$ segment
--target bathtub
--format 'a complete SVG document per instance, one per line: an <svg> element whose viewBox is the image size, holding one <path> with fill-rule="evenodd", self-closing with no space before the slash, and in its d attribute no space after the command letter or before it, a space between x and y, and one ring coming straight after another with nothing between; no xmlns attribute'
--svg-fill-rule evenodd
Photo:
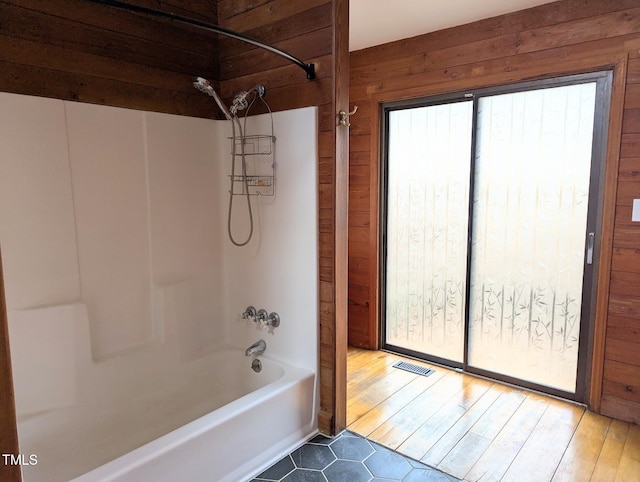
<svg viewBox="0 0 640 482"><path fill-rule="evenodd" d="M260 356L262 371L256 374L251 367L251 359L238 350L224 350L208 355L180 368L172 376L180 377L183 389L177 390L175 380L171 380L172 389L160 389L162 376L152 383L144 384L139 394L132 394L128 404L116 406L110 412L101 407L80 408L68 407L74 415L55 422L59 429L46 445L35 449L38 456L38 466L23 467L25 480L72 480L76 482L120 481L141 482L207 481L234 482L249 480L317 431L315 421L315 376L312 371ZM100 412L103 420L97 422L87 418ZM87 423L100 427L99 431L86 430ZM60 452L64 444L69 445L65 457Z"/></svg>
<svg viewBox="0 0 640 482"><path fill-rule="evenodd" d="M122 481L140 482L145 481L197 481L236 482L250 478L314 433L314 373L260 356L262 371L256 374L251 368L251 360L239 351L226 351L215 354L213 366L224 368L211 384L221 391L221 397L212 411L170 432L75 479L74 482Z"/></svg>

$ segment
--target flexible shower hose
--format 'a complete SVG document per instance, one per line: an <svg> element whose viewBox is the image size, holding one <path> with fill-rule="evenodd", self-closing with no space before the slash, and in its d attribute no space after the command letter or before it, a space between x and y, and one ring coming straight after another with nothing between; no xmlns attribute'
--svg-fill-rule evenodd
<svg viewBox="0 0 640 482"><path fill-rule="evenodd" d="M232 120L232 133L231 176L229 196L228 223L227 222L229 240L236 246L241 247L247 245L252 238L254 226L248 183L244 145L244 141L242 127L237 116L234 116ZM236 123L237 122L239 131L241 164L242 168L243 187L247 202L250 225L249 234L244 242L238 242L234 239L231 228L232 216L232 209L234 193L235 173L236 143Z"/></svg>

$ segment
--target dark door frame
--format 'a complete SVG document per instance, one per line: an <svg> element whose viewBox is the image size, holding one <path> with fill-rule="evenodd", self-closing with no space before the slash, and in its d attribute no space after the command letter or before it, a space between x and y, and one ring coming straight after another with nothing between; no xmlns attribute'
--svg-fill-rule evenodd
<svg viewBox="0 0 640 482"><path fill-rule="evenodd" d="M598 273L604 204L605 176L608 131L613 75L613 70L603 70L590 73L548 78L540 80L515 83L422 98L382 103L381 128L380 200L379 221L380 242L379 277L380 282L379 343L382 348L483 376L579 402L588 402L594 340ZM475 367L469 364L469 323L465 321L463 363L387 344L385 339L386 241L386 228L388 181L387 176L389 153L387 140L389 132L388 118L391 111L460 102L473 102L473 119L471 137L471 148L466 287L464 320L468 320L470 306L471 244L473 229L473 195L478 103L481 97L596 82L596 95L595 99L588 214L586 232L595 232L595 244L592 264L583 263L584 278L581 305L580 339L578 353L578 369L575 393L565 391L522 380L506 375Z"/></svg>

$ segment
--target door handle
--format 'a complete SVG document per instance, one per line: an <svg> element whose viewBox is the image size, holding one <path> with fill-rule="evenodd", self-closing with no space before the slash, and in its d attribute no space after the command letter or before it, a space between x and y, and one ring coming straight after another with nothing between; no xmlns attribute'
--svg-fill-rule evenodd
<svg viewBox="0 0 640 482"><path fill-rule="evenodd" d="M586 263L589 265L593 264L593 255L594 247L595 233L591 232L587 234L587 248Z"/></svg>

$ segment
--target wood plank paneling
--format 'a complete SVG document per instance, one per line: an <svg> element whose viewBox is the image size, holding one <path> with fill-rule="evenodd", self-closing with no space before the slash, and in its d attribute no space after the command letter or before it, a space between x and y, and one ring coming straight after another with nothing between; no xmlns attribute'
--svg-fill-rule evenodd
<svg viewBox="0 0 640 482"><path fill-rule="evenodd" d="M632 158L624 158L620 160L619 177L619 181L640 181L640 157L634 157ZM638 127L632 127L640 132L640 109L636 109L629 111L625 111L625 117L628 112L638 112L639 115L638 120ZM628 221L630 222L632 216L628 216ZM627 123L627 127L630 127L630 123Z"/></svg>
<svg viewBox="0 0 640 482"><path fill-rule="evenodd" d="M559 45L566 45L581 44L602 39L622 36L640 31L640 8L630 8L622 11L573 20L537 29L528 30L521 33L519 37L518 53L522 53L553 48Z"/></svg>
<svg viewBox="0 0 640 482"><path fill-rule="evenodd" d="M57 70L69 74L104 78L124 82L135 83L142 86L157 88L167 91L172 90L190 94L194 93L191 75L164 70L148 65L138 64L107 57L102 57L92 53L77 51L71 51L67 48L44 44L25 39L0 35L0 44L4 45L0 53L0 61L19 65L25 63L24 52L32 52L27 61L29 67Z"/></svg>
<svg viewBox="0 0 640 482"><path fill-rule="evenodd" d="M216 37L203 31L182 26L160 18L136 14L112 7L80 0L40 2L36 0L13 1L3 0L0 7L4 18L3 31L8 35L27 39L46 44L68 47L73 51L83 51L117 59L164 67L168 70L175 70L171 65L173 59L189 73L188 60L198 64L214 59L217 48ZM215 9L206 20L216 24ZM187 57L181 59L178 54Z"/></svg>
<svg viewBox="0 0 640 482"><path fill-rule="evenodd" d="M213 117L218 115L212 103L202 102L202 96L190 84L196 76L208 77L216 83L218 75L217 37L164 20L131 13L81 0L39 2L35 0L0 1L0 91L50 97L123 107L204 117ZM216 9L211 9L212 0L192 5L189 1L176 0L164 6L146 5L161 10L187 13L212 23L217 23Z"/></svg>
<svg viewBox="0 0 640 482"><path fill-rule="evenodd" d="M221 81L229 80L265 70L269 70L278 67L289 65L290 61L263 49L253 49L227 57L226 55L221 58ZM320 30L315 30L304 34L302 40L298 37L288 39L278 42L270 43L275 47L288 52L306 62L310 59L326 55L327 51L331 51L332 43L332 27L327 27ZM304 77L304 72L300 71Z"/></svg>
<svg viewBox="0 0 640 482"><path fill-rule="evenodd" d="M628 317L636 319L640 318L640 293L636 293L635 296L623 295L616 293L611 293L609 304L609 314Z"/></svg>
<svg viewBox="0 0 640 482"><path fill-rule="evenodd" d="M640 285L640 273L636 273L624 271L612 271L611 276L610 293L613 293L632 296L638 294L638 288ZM611 319L609 324L610 326L612 321ZM640 325L639 323L638 329L640 329Z"/></svg>
<svg viewBox="0 0 640 482"><path fill-rule="evenodd" d="M609 317L607 329L607 335L608 339L633 340L639 340L638 336L640 335L640 323L638 323L636 319L612 315Z"/></svg>
<svg viewBox="0 0 640 482"><path fill-rule="evenodd" d="M588 70L600 70L617 64L625 59L620 52L640 47L640 38L633 34L627 36L546 50L493 59L477 64L468 64L450 67L443 65L435 69L409 76L373 81L368 84L354 84L352 78L351 91L353 101L375 95L379 101L407 99L447 92L454 92L482 86L491 86L559 75L579 73Z"/></svg>
<svg viewBox="0 0 640 482"><path fill-rule="evenodd" d="M601 413L614 413L618 419L628 421L640 425L640 414L637 409L637 404L633 402L629 402L615 396L603 395L601 403Z"/></svg>
<svg viewBox="0 0 640 482"><path fill-rule="evenodd" d="M332 3L325 0L309 0L305 2L274 0L259 0L250 2L231 0L219 0L218 15L220 19L224 19L225 26L236 31L241 31L246 33L258 31L268 32L279 26L279 22L297 18L297 16L313 10L317 7ZM316 25L330 25L331 13L329 11L316 17ZM273 42L273 39L255 37L264 41ZM295 32L296 26L289 24L289 30ZM288 38L286 33L282 33L278 38ZM305 33L301 30L296 36Z"/></svg>
<svg viewBox="0 0 640 482"><path fill-rule="evenodd" d="M0 61L0 83L2 91L69 100L145 110L203 117L214 117L215 107L212 102L202 102L202 94L187 93L176 90L166 90L114 79L82 75L56 70ZM184 82L191 84L192 78L184 75Z"/></svg>
<svg viewBox="0 0 640 482"><path fill-rule="evenodd" d="M631 403L640 403L640 383L633 385L623 384L607 380L605 380L603 384L603 396L613 398Z"/></svg>
<svg viewBox="0 0 640 482"><path fill-rule="evenodd" d="M634 273L640 273L640 248L636 249L632 248L615 248L613 251L613 259L612 268L615 270Z"/></svg>
<svg viewBox="0 0 640 482"><path fill-rule="evenodd" d="M634 59L633 55L630 55L629 68L628 66L627 83L629 84L636 83L640 83L640 58L636 57Z"/></svg>
<svg viewBox="0 0 640 482"><path fill-rule="evenodd" d="M353 173L350 188L350 216L354 220L349 229L357 236L351 241L349 274L351 295L350 330L360 346L377 347L378 305L378 281L379 151L380 103L388 101L406 99L576 73L614 68L614 85L610 118L602 230L603 236L596 309L597 321L592 368L591 405L607 414L627 419L634 410L640 412L640 404L635 404L626 397L619 398L603 368L606 348L613 351L616 344L605 343L606 325L615 319L633 320L640 325L640 295L637 276L640 271L640 225L630 222L631 201L640 197L640 6L634 0L614 0L607 2L592 0L564 0L521 11L358 51L351 53L351 104L357 104L366 115L352 117L350 154ZM638 332L627 322L624 326L612 325L612 335L625 330L632 343L640 343ZM364 243L363 222L363 216L368 216L369 241ZM601 396L603 381L608 383L606 395ZM366 170L359 167L369 163L368 184ZM361 286L367 275L370 279L368 286ZM369 184L367 197L363 187Z"/></svg>
<svg viewBox="0 0 640 482"><path fill-rule="evenodd" d="M626 339L620 339L609 337L606 346L606 359L623 362L629 364L640 366L640 343ZM640 385L640 378L634 381Z"/></svg>
<svg viewBox="0 0 640 482"><path fill-rule="evenodd" d="M640 197L640 182L628 182L620 181L618 184L618 193L616 202L618 206L631 206L634 198ZM640 133L632 135L638 138L638 145L637 149L632 147L628 149L632 153L636 153L640 152ZM623 150L625 145L629 145L624 143L628 141L630 134L623 134L623 143L622 148ZM621 151L622 156L623 151Z"/></svg>
<svg viewBox="0 0 640 482"><path fill-rule="evenodd" d="M624 111L623 123L623 127L622 132L627 133L640 132L640 109L628 109ZM631 178L627 180L632 180Z"/></svg>
<svg viewBox="0 0 640 482"><path fill-rule="evenodd" d="M628 381L637 384L640 379L640 365L620 362L612 360L605 360L605 371L608 374L607 379L618 383L624 384Z"/></svg>
<svg viewBox="0 0 640 482"><path fill-rule="evenodd" d="M295 2L279 3L273 3L269 4L271 23L258 25L254 28L247 29L249 25L239 24L231 19L227 20L227 28L235 30L242 29L247 36L258 39L268 44L287 39L296 38L316 30L331 28L331 3L327 3L326 0L315 0L316 7L306 4L302 5ZM220 38L220 50L227 57L248 50L243 42L229 38ZM239 16L238 20L245 20L246 16ZM295 54L295 50L289 53Z"/></svg>
<svg viewBox="0 0 640 482"><path fill-rule="evenodd" d="M623 248L632 249L640 245L640 225L624 225L620 224L615 226L614 235L614 248Z"/></svg>
<svg viewBox="0 0 640 482"><path fill-rule="evenodd" d="M129 3L149 8L157 8L158 4L162 3L166 9L178 15L211 22L217 12L217 0L199 0L195 2L191 1L171 0L163 0L160 2L157 0L129 0Z"/></svg>

